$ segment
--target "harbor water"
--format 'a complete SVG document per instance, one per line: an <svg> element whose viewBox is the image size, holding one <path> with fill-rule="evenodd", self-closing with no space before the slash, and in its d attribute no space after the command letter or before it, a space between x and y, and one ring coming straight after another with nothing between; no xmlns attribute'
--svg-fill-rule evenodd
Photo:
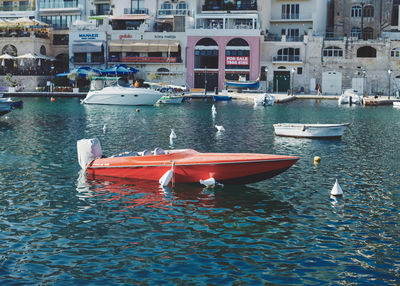
<svg viewBox="0 0 400 286"><path fill-rule="evenodd" d="M22 98L25 106L0 118L0 280L2 285L48 284L53 285L118 285L300 285L352 284L359 285L400 285L400 176L400 110L390 106L374 107L338 107L337 101L300 100L270 107L255 107L249 102L215 102L217 113L214 119L211 113L212 103L194 101L175 106L135 107L81 105L78 99L58 98L53 102L46 98ZM109 178L89 178L80 174L76 151L76 141L83 138L99 138L105 155L160 147L164 149L190 148L207 152L254 152L300 156L300 160L286 172L268 180L244 186L227 186L215 189L205 189L199 184L178 185L173 188L162 189L154 182ZM341 140L318 140L278 137L273 134L273 124L284 122L319 123L350 123ZM337 178L344 193L343 197L331 198L330 192ZM178 137L170 143L171 127ZM224 125L225 132L218 132L214 125ZM317 166L313 161L316 155L322 158Z"/></svg>

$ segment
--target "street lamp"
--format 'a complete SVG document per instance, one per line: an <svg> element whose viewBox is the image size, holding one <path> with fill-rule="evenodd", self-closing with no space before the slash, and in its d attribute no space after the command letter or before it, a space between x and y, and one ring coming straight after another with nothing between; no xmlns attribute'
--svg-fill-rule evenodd
<svg viewBox="0 0 400 286"><path fill-rule="evenodd" d="M293 86L294 88L293 83L295 69L296 68L292 68L291 71L291 94L293 97Z"/></svg>
<svg viewBox="0 0 400 286"><path fill-rule="evenodd" d="M363 82L363 93L365 96L366 92L366 79L365 81L366 77L366 70L364 69L362 70Z"/></svg>
<svg viewBox="0 0 400 286"><path fill-rule="evenodd" d="M388 99L390 99L391 89L391 76L392 70L390 69L388 70L389 80L389 90Z"/></svg>

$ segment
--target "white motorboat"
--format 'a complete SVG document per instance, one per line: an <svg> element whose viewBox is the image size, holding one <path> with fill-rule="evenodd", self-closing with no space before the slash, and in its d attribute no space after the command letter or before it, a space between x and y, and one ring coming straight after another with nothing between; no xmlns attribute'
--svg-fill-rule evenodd
<svg viewBox="0 0 400 286"><path fill-rule="evenodd" d="M272 125L274 126L275 134L281 136L309 138L340 138L343 134L349 123L337 124L314 124L292 123L280 123Z"/></svg>
<svg viewBox="0 0 400 286"><path fill-rule="evenodd" d="M159 100L158 103L165 104L180 104L184 100L184 96L182 95L176 95L171 94L167 95L163 95Z"/></svg>
<svg viewBox="0 0 400 286"><path fill-rule="evenodd" d="M400 108L400 101L393 101L393 107Z"/></svg>
<svg viewBox="0 0 400 286"><path fill-rule="evenodd" d="M344 104L361 104L362 102L362 96L361 96L356 93L358 92L353 89L346 89L339 98L338 101L338 103L339 105Z"/></svg>
<svg viewBox="0 0 400 286"><path fill-rule="evenodd" d="M254 105L257 106L271 106L273 105L275 101L275 97L272 95L265 93L264 95L258 96L254 98Z"/></svg>
<svg viewBox="0 0 400 286"><path fill-rule="evenodd" d="M86 97L82 101L82 103L89 104L123 105L154 105L163 95L163 93L151 89L122 86L118 84L118 77L93 77L91 81L91 86L89 91Z"/></svg>

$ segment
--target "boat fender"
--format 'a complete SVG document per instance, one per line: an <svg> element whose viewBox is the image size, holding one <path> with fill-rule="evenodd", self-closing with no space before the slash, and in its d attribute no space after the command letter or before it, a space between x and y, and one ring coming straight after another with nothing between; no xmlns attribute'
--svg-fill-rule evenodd
<svg viewBox="0 0 400 286"><path fill-rule="evenodd" d="M87 166L94 160L98 158L102 158L102 150L100 142L97 138L92 138L94 139L82 139L77 141L77 145L78 161L82 169L86 170Z"/></svg>
<svg viewBox="0 0 400 286"><path fill-rule="evenodd" d="M321 160L321 157L317 156L315 156L314 159L314 164L319 164Z"/></svg>
<svg viewBox="0 0 400 286"><path fill-rule="evenodd" d="M205 180L201 180L200 178L200 184L204 185L207 188L213 188L217 186L219 187L223 187L224 185L216 181L215 179L211 177L211 178Z"/></svg>

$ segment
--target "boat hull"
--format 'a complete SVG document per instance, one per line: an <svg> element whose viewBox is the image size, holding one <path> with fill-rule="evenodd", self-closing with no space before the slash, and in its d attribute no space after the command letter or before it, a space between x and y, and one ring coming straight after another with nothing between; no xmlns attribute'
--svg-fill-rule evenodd
<svg viewBox="0 0 400 286"><path fill-rule="evenodd" d="M349 124L348 123L340 124L298 124L283 123L279 124L274 124L275 135L282 136L290 137L323 139L326 138L340 138Z"/></svg>
<svg viewBox="0 0 400 286"><path fill-rule="evenodd" d="M105 88L99 91L89 91L86 97L82 102L86 104L93 104L116 105L153 105L164 95L160 92L148 89L139 88L119 87L114 87L112 88Z"/></svg>
<svg viewBox="0 0 400 286"><path fill-rule="evenodd" d="M165 104L179 104L183 102L184 96L163 96L159 99L158 103Z"/></svg>
<svg viewBox="0 0 400 286"><path fill-rule="evenodd" d="M238 153L234 154L226 153L199 153L193 150L189 150L183 158L181 153L176 156L165 155L153 156L117 158L110 158L98 159L88 166L87 171L92 175L117 177L146 180L158 181L167 171L171 170L171 166L173 161L174 183L195 183L212 177L217 181L222 183L245 184L256 182L270 178L283 172L293 165L299 157L260 154L256 154Z"/></svg>
<svg viewBox="0 0 400 286"><path fill-rule="evenodd" d="M228 101L232 100L232 97L231 96L215 95L213 97L213 101Z"/></svg>

